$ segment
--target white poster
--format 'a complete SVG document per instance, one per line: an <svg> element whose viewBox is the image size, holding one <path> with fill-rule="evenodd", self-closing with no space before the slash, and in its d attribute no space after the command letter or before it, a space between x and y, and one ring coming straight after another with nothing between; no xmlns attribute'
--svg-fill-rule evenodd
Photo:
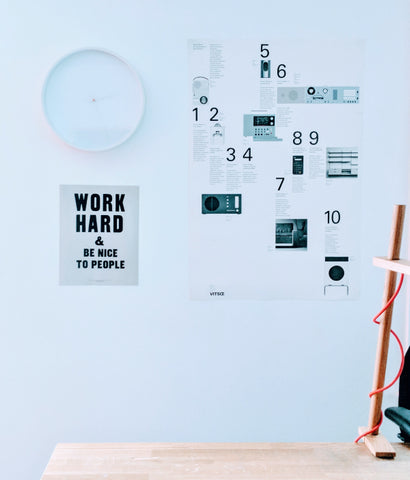
<svg viewBox="0 0 410 480"><path fill-rule="evenodd" d="M139 190L138 186L104 186L60 185L60 285L138 285L138 234Z"/></svg>
<svg viewBox="0 0 410 480"><path fill-rule="evenodd" d="M360 182L363 157L361 147L363 46L361 42L309 41L277 41L265 39L258 41L245 40L216 42L198 40L189 42L191 121L192 126L190 168L190 263L191 299L326 299L347 300L357 298L359 293Z"/></svg>

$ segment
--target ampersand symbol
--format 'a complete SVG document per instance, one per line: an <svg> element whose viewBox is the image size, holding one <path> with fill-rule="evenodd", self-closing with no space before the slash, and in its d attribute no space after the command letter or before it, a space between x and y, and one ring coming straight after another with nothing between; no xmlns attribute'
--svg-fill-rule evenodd
<svg viewBox="0 0 410 480"><path fill-rule="evenodd" d="M103 246L104 244L101 238L101 236L98 236L96 241L95 242L96 245L99 246Z"/></svg>

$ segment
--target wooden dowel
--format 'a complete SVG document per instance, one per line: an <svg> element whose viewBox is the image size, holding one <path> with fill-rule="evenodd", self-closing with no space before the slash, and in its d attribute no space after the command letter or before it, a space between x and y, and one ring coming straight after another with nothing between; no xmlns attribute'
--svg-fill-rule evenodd
<svg viewBox="0 0 410 480"><path fill-rule="evenodd" d="M391 322L393 310L393 305L391 305L380 318L379 333L374 372L373 383L373 391L383 387L384 386L390 336ZM400 257L400 251L405 211L405 205L395 205L393 213L393 219L387 260L398 260ZM371 401L369 419L369 429L374 427L379 423L383 397L383 392L379 392L371 397ZM389 270L386 273L383 300L383 305L385 305L395 292L397 273ZM378 435L378 429L374 434Z"/></svg>

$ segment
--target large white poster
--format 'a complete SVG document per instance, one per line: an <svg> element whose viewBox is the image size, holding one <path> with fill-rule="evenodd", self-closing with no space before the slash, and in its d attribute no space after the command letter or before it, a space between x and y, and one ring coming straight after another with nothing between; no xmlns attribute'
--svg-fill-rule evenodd
<svg viewBox="0 0 410 480"><path fill-rule="evenodd" d="M361 147L363 46L361 42L347 41L277 41L264 39L258 42L246 40L216 42L196 40L189 42L189 52L192 116L190 171L190 259L191 299L229 298L234 299L357 299L359 288L360 182L363 153Z"/></svg>
<svg viewBox="0 0 410 480"><path fill-rule="evenodd" d="M138 226L139 204L139 188L135 186L110 186L60 185L60 285L138 285Z"/></svg>

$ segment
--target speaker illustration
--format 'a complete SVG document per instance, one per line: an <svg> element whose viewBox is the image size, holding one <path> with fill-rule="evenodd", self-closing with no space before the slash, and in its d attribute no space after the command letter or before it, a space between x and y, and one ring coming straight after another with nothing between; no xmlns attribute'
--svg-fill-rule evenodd
<svg viewBox="0 0 410 480"><path fill-rule="evenodd" d="M193 97L194 103L198 103L205 104L208 102L209 94L209 81L207 77L198 76L193 79Z"/></svg>
<svg viewBox="0 0 410 480"><path fill-rule="evenodd" d="M324 294L332 298L342 298L349 295L349 257L341 256L327 256L325 259L325 267Z"/></svg>
<svg viewBox="0 0 410 480"><path fill-rule="evenodd" d="M241 214L242 202L242 194L202 194L202 214Z"/></svg>
<svg viewBox="0 0 410 480"><path fill-rule="evenodd" d="M275 136L275 115L272 114L266 115L244 114L243 136L252 136L254 141L282 141L282 139Z"/></svg>
<svg viewBox="0 0 410 480"><path fill-rule="evenodd" d="M277 104L294 104L298 103L315 104L354 104L359 103L359 87L339 87L317 86L311 86L307 87L278 87L277 92Z"/></svg>
<svg viewBox="0 0 410 480"><path fill-rule="evenodd" d="M277 103L280 104L305 103L305 87L278 87L277 92Z"/></svg>

